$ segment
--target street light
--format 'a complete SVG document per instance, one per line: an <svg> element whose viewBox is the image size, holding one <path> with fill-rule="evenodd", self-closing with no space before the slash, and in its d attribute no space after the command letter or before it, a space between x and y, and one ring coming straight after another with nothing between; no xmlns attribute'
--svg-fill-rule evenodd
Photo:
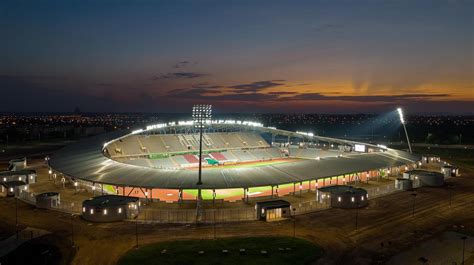
<svg viewBox="0 0 474 265"><path fill-rule="evenodd" d="M18 200L16 196L16 194L14 194L15 204L15 223L16 237L17 241L19 237L18 232L19 234L18 227Z"/></svg>
<svg viewBox="0 0 474 265"><path fill-rule="evenodd" d="M464 258L465 250L465 242L467 238L467 236L462 236L461 239L463 240L463 244L462 259L462 263L460 264L464 265L465 263L465 256Z"/></svg>
<svg viewBox="0 0 474 265"><path fill-rule="evenodd" d="M74 214L71 214L71 238L72 248L75 248L74 233Z"/></svg>
<svg viewBox="0 0 474 265"><path fill-rule="evenodd" d="M417 194L415 193L410 194L413 196L413 204L412 213L412 217L414 217L415 213L415 208L416 198Z"/></svg>
<svg viewBox="0 0 474 265"><path fill-rule="evenodd" d="M450 210L452 206L452 194L454 187L454 185L453 184L449 184L448 186L449 192L449 206Z"/></svg>
<svg viewBox="0 0 474 265"><path fill-rule="evenodd" d="M138 249L139 246L138 241L138 223L136 219L135 222L135 232L136 244L135 248Z"/></svg>
<svg viewBox="0 0 474 265"><path fill-rule="evenodd" d="M409 152L412 153L412 150L410 142L407 131L405 124L406 123L404 117L403 112L401 108L397 108L397 111L399 115L401 124L402 124L404 129L407 140L408 145L409 149Z"/></svg>
<svg viewBox="0 0 474 265"><path fill-rule="evenodd" d="M293 238L296 238L296 208L292 208L293 212Z"/></svg>
<svg viewBox="0 0 474 265"><path fill-rule="evenodd" d="M359 213L360 201L357 201L356 208L356 212L355 225L355 229L357 232L358 228L358 219Z"/></svg>

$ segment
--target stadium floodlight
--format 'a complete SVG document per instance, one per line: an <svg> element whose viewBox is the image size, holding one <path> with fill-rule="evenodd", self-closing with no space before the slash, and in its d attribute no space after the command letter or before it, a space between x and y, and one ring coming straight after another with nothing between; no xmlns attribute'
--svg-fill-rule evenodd
<svg viewBox="0 0 474 265"><path fill-rule="evenodd" d="M400 119L400 121L404 129L408 145L409 149L409 152L412 153L412 150L410 142L407 131L406 126L405 127L406 122L404 118L403 111L401 108L397 108L397 111L399 115Z"/></svg>
<svg viewBox="0 0 474 265"><path fill-rule="evenodd" d="M202 185L202 139L203 129L206 124L210 124L211 123L212 113L212 105L202 104L198 105L194 105L193 108L192 114L194 126L199 129L200 134L199 147L199 166L198 181L197 183L198 187Z"/></svg>

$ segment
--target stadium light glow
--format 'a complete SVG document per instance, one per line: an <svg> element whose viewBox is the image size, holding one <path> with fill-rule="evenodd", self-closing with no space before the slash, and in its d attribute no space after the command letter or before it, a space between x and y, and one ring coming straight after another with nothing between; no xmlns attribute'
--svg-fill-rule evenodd
<svg viewBox="0 0 474 265"><path fill-rule="evenodd" d="M403 124L405 124L405 122L403 114L403 110L401 108L397 108L397 112L398 112L400 118L400 122Z"/></svg>
<svg viewBox="0 0 474 265"><path fill-rule="evenodd" d="M400 121L404 129L408 145L409 149L409 152L412 153L412 150L410 142L407 131L406 126L405 127L406 122L404 118L403 111L401 108L397 108L397 111L399 115L400 119Z"/></svg>

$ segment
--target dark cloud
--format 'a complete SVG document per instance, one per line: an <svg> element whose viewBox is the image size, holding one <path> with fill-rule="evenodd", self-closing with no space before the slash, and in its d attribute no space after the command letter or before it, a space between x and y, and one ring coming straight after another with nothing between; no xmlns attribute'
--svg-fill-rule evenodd
<svg viewBox="0 0 474 265"><path fill-rule="evenodd" d="M172 67L175 68L182 68L187 66L190 62L188 61L181 61L177 63Z"/></svg>
<svg viewBox="0 0 474 265"><path fill-rule="evenodd" d="M115 85L111 83L99 83L96 85L104 87L109 87Z"/></svg>
<svg viewBox="0 0 474 265"><path fill-rule="evenodd" d="M212 88L182 88L180 89L174 89L170 91L167 92L165 96L168 97L172 97L180 99L186 98L189 99L194 99L198 97L203 97L207 98L210 96L205 94L214 94L219 93L219 91Z"/></svg>
<svg viewBox="0 0 474 265"><path fill-rule="evenodd" d="M342 25L334 24L325 24L323 25L315 26L313 29L318 32L334 30L343 28L343 26Z"/></svg>
<svg viewBox="0 0 474 265"><path fill-rule="evenodd" d="M418 100L423 100L428 101L433 98L440 98L449 97L449 94L412 94L390 95L379 95L357 96L332 96L319 93L303 93L290 97L280 98L280 100L306 100L310 101L325 100L336 100L358 102L394 102Z"/></svg>
<svg viewBox="0 0 474 265"><path fill-rule="evenodd" d="M238 84L240 85L229 86L229 88L231 88L237 92L256 92L264 90L268 88L280 86L284 85L285 84L275 82L273 81L257 81L259 82L255 82L247 84Z"/></svg>
<svg viewBox="0 0 474 265"><path fill-rule="evenodd" d="M177 69L182 68L184 68L192 66L197 65L197 62L187 61L179 61L181 62L177 62L174 66L173 64L173 68Z"/></svg>
<svg viewBox="0 0 474 265"><path fill-rule="evenodd" d="M258 102L278 100L278 95L274 95L262 93L248 93L246 94L230 94L216 95L206 96L205 98L210 100L221 101L234 101L253 102Z"/></svg>
<svg viewBox="0 0 474 265"><path fill-rule="evenodd" d="M223 88L223 86L216 85L212 85L207 83L201 83L199 84L195 84L191 86L194 88L199 88L214 89Z"/></svg>
<svg viewBox="0 0 474 265"><path fill-rule="evenodd" d="M160 74L151 78L156 81L156 80L173 79L189 79L198 78L206 76L209 74L190 72L172 72L174 73L170 73Z"/></svg>
<svg viewBox="0 0 474 265"><path fill-rule="evenodd" d="M285 91L276 91L272 92L268 92L267 94L276 95L292 95L297 94L297 92Z"/></svg>

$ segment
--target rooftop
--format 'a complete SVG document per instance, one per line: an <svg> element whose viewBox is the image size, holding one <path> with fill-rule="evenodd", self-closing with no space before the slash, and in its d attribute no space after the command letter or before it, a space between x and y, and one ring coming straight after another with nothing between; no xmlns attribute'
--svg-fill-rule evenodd
<svg viewBox="0 0 474 265"><path fill-rule="evenodd" d="M83 202L83 205L92 206L114 206L123 205L132 202L137 202L139 199L136 197L132 197L116 195L104 195L102 196L97 196Z"/></svg>
<svg viewBox="0 0 474 265"><path fill-rule="evenodd" d="M333 186L329 186L320 188L319 191L324 192L329 192L333 194L342 194L346 193L357 194L365 194L368 192L364 189L360 188L354 188L353 186L345 185L335 185Z"/></svg>

